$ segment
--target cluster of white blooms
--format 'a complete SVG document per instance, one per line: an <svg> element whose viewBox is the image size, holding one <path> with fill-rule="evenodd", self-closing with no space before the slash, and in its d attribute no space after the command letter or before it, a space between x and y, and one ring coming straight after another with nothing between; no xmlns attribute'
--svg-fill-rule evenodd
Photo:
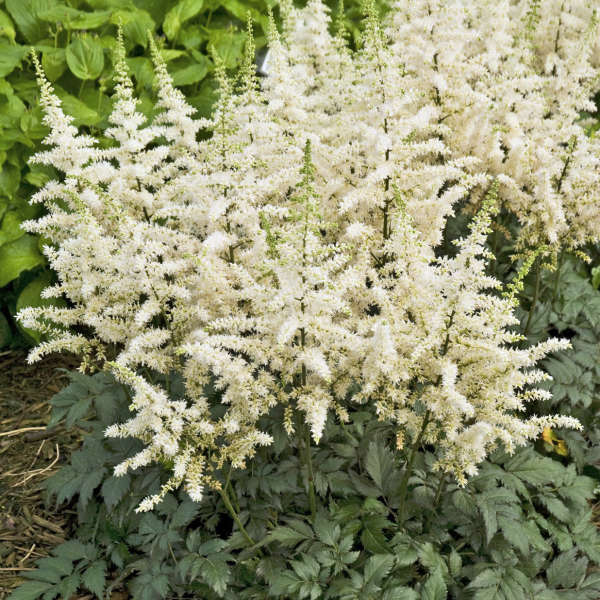
<svg viewBox="0 0 600 600"><path fill-rule="evenodd" d="M150 510L168 490L183 484L193 499L201 499L204 488L220 486L214 475L222 466L243 467L259 446L269 444L272 436L259 428L259 420L277 405L285 407L283 424L290 433L302 420L318 442L331 411L345 421L356 402L370 406L375 416L397 424L397 445L428 443L436 447L439 467L462 482L498 443L510 451L550 426L579 427L575 420L561 417L523 418L527 401L546 397L535 385L545 377L534 363L566 344L554 339L526 349L516 346L514 296L501 294L499 282L486 274L485 240L500 208L516 213L529 240L576 245L598 234L594 192L598 155L576 122L578 109L585 108L595 72L592 47L580 22L589 16L586 2L574 0L572 14L552 0L528 14L524 2L416 1L397 6L386 30L367 4L363 45L354 53L347 48L342 27L332 36L328 12L321 0L310 0L302 11L286 3L282 37L271 23L267 77L259 83L253 68L254 50L250 24L245 60L238 79L232 82L216 56L220 95L211 118L195 120L182 94L174 88L158 49L151 43L158 91L157 116L148 124L137 108L121 42L115 57L116 83L108 149L76 131L37 64L50 148L33 159L62 170L62 180L50 182L32 198L48 207L47 215L26 225L49 241L45 251L59 281L44 296L68 298L68 307L25 308L19 316L23 324L48 334L29 359L63 349L81 354L84 368L105 368L131 389L131 420L109 427L108 436L135 436L146 442L143 450L117 467L117 475L158 460L173 465L171 478L158 495L144 500L139 510ZM478 206L468 237L458 240L455 257L438 257L446 220L465 201ZM185 396L173 399L168 381L174 372L184 379ZM554 50L546 48L548 31L562 31Z"/></svg>
<svg viewBox="0 0 600 600"><path fill-rule="evenodd" d="M547 244L556 251L562 247L575 248L600 238L600 138L587 136L579 117L585 111L596 112L592 97L600 86L600 32L596 0L478 0L434 0L430 2L410 2L394 12L386 33L396 68L405 69L411 77L411 85L426 107L432 105L439 135L451 149L450 157L469 155L481 159L476 168L498 178L501 207L517 216L522 226L519 242L523 247ZM484 188L472 192L469 200L476 204L484 194Z"/></svg>

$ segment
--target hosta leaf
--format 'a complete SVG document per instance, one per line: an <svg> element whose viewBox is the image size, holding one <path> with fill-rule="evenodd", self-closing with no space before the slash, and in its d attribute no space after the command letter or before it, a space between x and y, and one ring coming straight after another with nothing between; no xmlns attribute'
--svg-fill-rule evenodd
<svg viewBox="0 0 600 600"><path fill-rule="evenodd" d="M189 65L180 69L170 71L173 79L173 84L178 87L181 86L190 85L198 82L205 78L209 71L210 62L206 58L203 62Z"/></svg>
<svg viewBox="0 0 600 600"><path fill-rule="evenodd" d="M50 81L56 81L65 71L67 66L66 59L66 52L64 48L45 48L42 54L42 66L46 75Z"/></svg>
<svg viewBox="0 0 600 600"><path fill-rule="evenodd" d="M89 36L81 36L69 44L66 49L66 61L72 73L77 77L84 80L95 79L99 77L104 66L104 57L103 48L99 41Z"/></svg>
<svg viewBox="0 0 600 600"><path fill-rule="evenodd" d="M180 0L166 15L162 26L165 34L169 40L173 40L177 35L182 25L187 21L191 19L199 13L202 9L204 4L204 0Z"/></svg>
<svg viewBox="0 0 600 600"><path fill-rule="evenodd" d="M44 10L56 4L56 0L6 0L6 9L27 41L33 44L45 36L48 30L48 24L42 21L38 15Z"/></svg>
<svg viewBox="0 0 600 600"><path fill-rule="evenodd" d="M4 40L0 39L0 77L5 77L13 71L21 63L27 52L27 48L19 45L13 45Z"/></svg>
<svg viewBox="0 0 600 600"><path fill-rule="evenodd" d="M8 15L4 11L0 10L0 36L6 37L13 42L15 41L16 32L12 21Z"/></svg>
<svg viewBox="0 0 600 600"><path fill-rule="evenodd" d="M16 240L0 247L0 288L17 278L23 272L45 264L45 259L39 251L36 237L30 234L26 234Z"/></svg>

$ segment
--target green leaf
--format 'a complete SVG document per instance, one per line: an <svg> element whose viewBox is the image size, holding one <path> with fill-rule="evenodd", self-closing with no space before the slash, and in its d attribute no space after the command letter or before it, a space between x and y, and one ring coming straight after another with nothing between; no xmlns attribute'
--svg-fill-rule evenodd
<svg viewBox="0 0 600 600"><path fill-rule="evenodd" d="M99 597L97 598L103 598L105 588L106 570L107 566L105 560L98 560L93 563L83 574L82 580L85 587Z"/></svg>
<svg viewBox="0 0 600 600"><path fill-rule="evenodd" d="M10 44L10 43L0 39L0 77L4 77L11 73L21 63L27 52L27 48L24 46Z"/></svg>
<svg viewBox="0 0 600 600"><path fill-rule="evenodd" d="M48 29L48 24L38 18L39 13L56 4L56 0L6 0L5 4L8 12L25 38L30 43L34 43L46 36Z"/></svg>
<svg viewBox="0 0 600 600"><path fill-rule="evenodd" d="M26 234L16 240L0 247L0 287L6 286L9 282L15 279L23 272L45 264L45 260L39 251L36 237L30 234Z"/></svg>
<svg viewBox="0 0 600 600"><path fill-rule="evenodd" d="M220 558L216 555L213 555L203 559L200 571L201 576L206 582L219 596L223 596L230 580L230 572L229 567L224 559Z"/></svg>
<svg viewBox="0 0 600 600"><path fill-rule="evenodd" d="M193 84L204 79L209 72L210 62L206 57L202 63L192 64L180 69L171 71L171 75L173 80L173 85L177 87Z"/></svg>
<svg viewBox="0 0 600 600"><path fill-rule="evenodd" d="M429 577L425 583L421 591L421 600L446 600L448 592L447 593L447 588L442 575L439 570Z"/></svg>
<svg viewBox="0 0 600 600"><path fill-rule="evenodd" d="M118 10L113 12L110 21L116 25L120 23L123 29L123 34L125 39L130 41L145 48L148 44L148 32L154 32L156 28L156 24L147 10L135 9Z"/></svg>
<svg viewBox="0 0 600 600"><path fill-rule="evenodd" d="M28 581L16 588L10 595L7 600L35 600L47 591L53 587L53 584L45 581Z"/></svg>
<svg viewBox="0 0 600 600"><path fill-rule="evenodd" d="M51 272L45 272L29 283L21 292L17 300L16 307L17 312L26 307L41 307L58 306L56 307L66 306L66 302L62 299L52 298L41 298L41 294L42 290L50 286L53 278ZM23 327L19 325L20 328L37 342L41 341L42 335L38 331L34 331Z"/></svg>
<svg viewBox="0 0 600 600"><path fill-rule="evenodd" d="M112 476L105 479L102 484L101 491L105 503L108 509L111 510L117 505L130 489L131 485L131 476L127 474L119 477Z"/></svg>
<svg viewBox="0 0 600 600"><path fill-rule="evenodd" d="M209 44L213 47L216 53L224 63L227 68L233 68L237 67L241 60L246 37L244 33L238 33L232 28L225 30L217 30L211 31L210 40Z"/></svg>
<svg viewBox="0 0 600 600"><path fill-rule="evenodd" d="M190 500L186 500L179 505L172 518L171 523L171 527L183 527L189 525L195 518L199 511L199 504Z"/></svg>
<svg viewBox="0 0 600 600"><path fill-rule="evenodd" d="M189 20L198 14L202 9L204 2L203 0L180 0L177 5L170 10L166 15L162 25L163 31L169 40L173 40L177 35L183 23Z"/></svg>
<svg viewBox="0 0 600 600"><path fill-rule="evenodd" d="M13 44L15 41L16 32L13 23L8 14L1 10L0 11L0 36L7 37Z"/></svg>
<svg viewBox="0 0 600 600"><path fill-rule="evenodd" d="M394 459L392 453L387 449L383 443L377 442L370 442L365 461L365 466L368 473L381 491L387 488L386 483L389 481L394 469Z"/></svg>
<svg viewBox="0 0 600 600"><path fill-rule="evenodd" d="M287 526L280 526L272 530L268 535L268 539L278 542L285 546L293 546L304 540L308 539L308 536Z"/></svg>
<svg viewBox="0 0 600 600"><path fill-rule="evenodd" d="M23 220L19 212L17 211L8 211L2 220L0 228L0 246L16 240L25 235L25 231L20 226Z"/></svg>
<svg viewBox="0 0 600 600"><path fill-rule="evenodd" d="M81 36L70 43L66 50L66 61L72 73L77 77L84 80L95 79L99 77L104 67L104 59L103 48L98 40L89 36Z"/></svg>
<svg viewBox="0 0 600 600"><path fill-rule="evenodd" d="M112 14L111 10L90 12L83 11L64 5L55 5L39 13L40 19L53 23L59 22L63 24L66 29L94 29L106 23Z"/></svg>
<svg viewBox="0 0 600 600"><path fill-rule="evenodd" d="M0 312L0 349L6 347L11 342L12 338L12 331L8 321L2 312Z"/></svg>
<svg viewBox="0 0 600 600"><path fill-rule="evenodd" d="M391 554L375 554L368 558L365 564L364 571L364 578L365 582L373 585L380 586L391 570L394 564L394 556Z"/></svg>
<svg viewBox="0 0 600 600"><path fill-rule="evenodd" d="M61 100L65 113L73 117L74 117L74 125L77 126L83 125L90 126L96 125L100 120L100 116L95 110L91 109L84 103L75 97L69 94L64 90L58 86L55 86L55 90L56 94Z"/></svg>
<svg viewBox="0 0 600 600"><path fill-rule="evenodd" d="M365 549L370 552L378 554L386 554L391 552L389 545L383 532L383 528L389 526L388 520L380 516L377 515L368 517L363 520L363 530L361 534L361 541Z"/></svg>
<svg viewBox="0 0 600 600"><path fill-rule="evenodd" d="M547 574L548 584L555 588L571 588L576 586L585 577L588 564L588 560L584 557L576 560L577 548L561 554L551 563L547 570Z"/></svg>
<svg viewBox="0 0 600 600"><path fill-rule="evenodd" d="M56 81L65 71L67 66L66 59L66 52L64 48L50 48L45 48L42 54L42 66L46 75L50 81Z"/></svg>

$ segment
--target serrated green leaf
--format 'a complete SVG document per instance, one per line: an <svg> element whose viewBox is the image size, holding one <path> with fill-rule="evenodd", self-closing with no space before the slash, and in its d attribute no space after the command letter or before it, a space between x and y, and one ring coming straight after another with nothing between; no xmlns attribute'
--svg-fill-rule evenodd
<svg viewBox="0 0 600 600"><path fill-rule="evenodd" d="M98 596L98 598L103 598L105 587L107 566L105 560L98 560L93 563L83 572L82 581L86 588Z"/></svg>
<svg viewBox="0 0 600 600"><path fill-rule="evenodd" d="M119 477L112 476L105 479L102 484L101 491L104 501L108 509L111 510L120 502L130 489L131 485L131 476L127 474Z"/></svg>
<svg viewBox="0 0 600 600"><path fill-rule="evenodd" d="M17 588L9 595L7 600L35 600L41 597L40 596L53 587L52 583L41 581L29 581L24 583Z"/></svg>
<svg viewBox="0 0 600 600"><path fill-rule="evenodd" d="M367 559L364 569L364 577L365 583L369 583L373 585L380 586L384 580L389 574L394 564L394 556L391 554L375 554Z"/></svg>
<svg viewBox="0 0 600 600"><path fill-rule="evenodd" d="M436 571L429 577L423 586L421 592L421 600L446 600L448 592L447 593L447 588L442 575L440 571Z"/></svg>
<svg viewBox="0 0 600 600"><path fill-rule="evenodd" d="M212 555L203 559L200 571L200 573L204 581L220 596L224 595L230 580L230 570L227 562L216 555Z"/></svg>
<svg viewBox="0 0 600 600"><path fill-rule="evenodd" d="M394 469L394 458L392 453L387 449L383 443L377 442L370 442L365 460L365 467L369 475L381 491L388 488L386 484L389 480Z"/></svg>
<svg viewBox="0 0 600 600"><path fill-rule="evenodd" d="M584 557L576 559L578 549L574 548L572 550L560 554L550 565L547 570L547 574L548 584L555 588L572 588L582 581L586 574L588 563L587 559Z"/></svg>

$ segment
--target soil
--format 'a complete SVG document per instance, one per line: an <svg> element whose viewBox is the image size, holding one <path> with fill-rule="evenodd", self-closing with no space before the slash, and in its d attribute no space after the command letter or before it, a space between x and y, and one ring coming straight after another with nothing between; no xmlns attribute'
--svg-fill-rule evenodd
<svg viewBox="0 0 600 600"><path fill-rule="evenodd" d="M44 430L50 415L49 399L69 382L66 371L77 366L73 359L63 356L53 356L33 365L26 364L26 352L0 352L0 599L6 598L10 589L23 581L21 575L27 570L33 568L36 560L48 554L53 547L65 540L75 512L45 504L44 480L55 472L62 460L78 447L78 434L58 428L50 432Z"/></svg>

